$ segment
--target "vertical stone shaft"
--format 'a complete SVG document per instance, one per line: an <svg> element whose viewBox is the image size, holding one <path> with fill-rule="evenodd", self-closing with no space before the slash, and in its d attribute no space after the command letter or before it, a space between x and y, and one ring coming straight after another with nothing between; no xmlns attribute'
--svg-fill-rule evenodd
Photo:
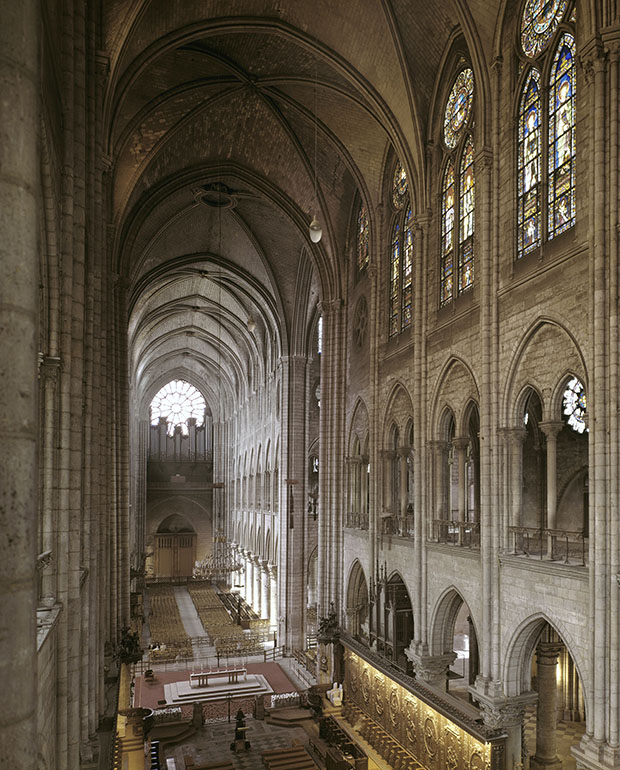
<svg viewBox="0 0 620 770"><path fill-rule="evenodd" d="M494 606L496 587L494 568L497 561L494 542L494 518L492 508L495 480L492 475L494 430L492 375L493 333L493 306L495 302L493 265L494 256L491 250L491 155L486 148L478 152L475 162L477 214L476 218L479 247L477 262L480 290L480 340L481 362L480 423L480 548L482 605L481 639L481 675L486 679L497 678L493 669L495 665L493 654L493 630L496 620Z"/></svg>
<svg viewBox="0 0 620 770"><path fill-rule="evenodd" d="M593 364L591 374L593 378L591 401L590 439L591 443L590 462L594 477L590 483L590 520L592 524L590 574L593 615L591 624L593 639L591 654L593 677L592 700L589 712L594 741L604 741L606 736L608 657L608 648L607 519L607 398L606 394L608 309L606 280L607 264L605 219L607 158L606 153L606 64L602 50L595 49L591 58L591 110L593 131L591 164L592 238L592 286L591 303Z"/></svg>
<svg viewBox="0 0 620 770"><path fill-rule="evenodd" d="M618 112L620 108L618 71L620 56L620 41L617 36L610 48L609 64L610 96L609 114L610 118L609 143L609 239L608 262L609 332L609 427L609 527L610 597L609 606L610 650L618 651L620 647L620 591L617 577L620 572L620 506L619 502L620 488L620 430L618 390L620 386L619 379L618 288L618 224L619 210L617 193L619 181L618 166L620 161L618 146L620 140ZM609 721L608 741L617 750L620 746L620 663L618 654L611 653L608 681Z"/></svg>
<svg viewBox="0 0 620 770"><path fill-rule="evenodd" d="M3 138L0 144L0 200L2 204L2 238L0 242L0 391L0 431L2 435L0 497L0 614L5 623L4 633L0 634L0 675L4 695L0 709L0 742L3 764L9 767L36 767L36 634L35 621L36 591L35 566L37 535L37 473L36 469L37 403L38 234L39 228L36 190L39 179L38 145L39 107L38 33L41 27L39 4L26 0L22 3L2 2L1 9L0 39L2 51L0 63L0 122L3 127ZM5 625L10 617L10 634Z"/></svg>
<svg viewBox="0 0 620 770"><path fill-rule="evenodd" d="M517 428L510 431L511 445L511 461L510 465L511 477L511 511L510 526L517 527L521 525L522 515L522 485L523 463L523 445L526 435L526 431L521 428Z"/></svg>
<svg viewBox="0 0 620 770"><path fill-rule="evenodd" d="M342 516L343 470L345 423L345 389L346 375L345 370L344 305L342 299L338 298L321 303L324 335L321 363L321 438L319 450L320 484L320 523L328 537L325 543L327 562L323 570L323 580L328 579L322 590L319 580L319 604L325 616L329 610L329 605L333 600L338 614L345 602L340 599L343 594L343 538L344 522Z"/></svg>
<svg viewBox="0 0 620 770"><path fill-rule="evenodd" d="M400 502L398 514L404 519L407 514L407 500L408 490L407 486L408 468L407 459L410 452L410 448L405 446L399 448L400 476L400 481L399 500ZM403 521L402 526L405 527L405 522Z"/></svg>
<svg viewBox="0 0 620 770"><path fill-rule="evenodd" d="M417 576L418 586L419 606L419 627L416 631L417 638L427 640L428 618L426 567L427 552L425 544L432 533L432 526L429 520L432 496L432 488L426 483L430 469L427 460L426 446L429 439L425 409L428 402L427 356L428 300L428 281L424 279L428 275L429 255L429 235L431 224L431 217L428 210L425 215L418 217L420 228L420 246L417 252L419 264L416 268L416 275L419 310L415 309L419 324L416 330L416 345L414 365L419 385L418 396L414 401L414 417L417 411L417 417L414 427L414 450L419 463L418 476L414 480L416 492L420 497L418 506L416 499L416 551L418 555ZM427 145L426 167L430 167L431 151Z"/></svg>
<svg viewBox="0 0 620 770"><path fill-rule="evenodd" d="M556 529L557 485L557 436L563 425L561 422L554 421L552 422L541 422L539 426L545 434L546 438L547 480L547 529ZM548 557L553 558L553 545L554 537L549 534L548 541Z"/></svg>
<svg viewBox="0 0 620 770"><path fill-rule="evenodd" d="M466 470L467 450L469 446L469 440L466 436L453 439L453 443L456 453L458 473L458 489L457 498L458 504L458 521L462 522L466 520L467 499L467 475Z"/></svg>
<svg viewBox="0 0 620 770"><path fill-rule="evenodd" d="M369 406L369 447L368 445L370 472L368 479L369 488L368 493L368 521L369 561L366 567L367 580L370 588L370 581L375 581L376 575L377 551L377 536L378 498L379 493L378 482L379 455L378 434L378 428L380 421L378 405L379 389L378 385L379 379L378 348L380 337L381 320L378 315L380 304L378 300L379 286L379 280L376 260L372 260L367 267L370 285L369 332L370 384L371 402ZM376 249L381 241L383 218L380 208L378 219L378 225L375 229L376 233ZM369 607L369 629L371 629L376 620L371 617L373 609Z"/></svg>
<svg viewBox="0 0 620 770"><path fill-rule="evenodd" d="M561 762L557 756L557 740L556 736L557 714L557 670L558 658L562 650L562 645L546 642L539 642L537 649L537 662L538 696L536 728L536 752L531 761L532 769L561 767Z"/></svg>
<svg viewBox="0 0 620 770"><path fill-rule="evenodd" d="M261 565L262 569L260 570L261 582L261 609L262 611L261 618L269 618L270 612L269 589L270 589L269 576L267 569L267 562L263 561Z"/></svg>

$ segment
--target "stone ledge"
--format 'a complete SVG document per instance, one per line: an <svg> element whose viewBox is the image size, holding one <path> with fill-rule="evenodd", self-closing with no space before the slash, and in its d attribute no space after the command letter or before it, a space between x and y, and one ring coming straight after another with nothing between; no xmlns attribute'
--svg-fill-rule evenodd
<svg viewBox="0 0 620 770"><path fill-rule="evenodd" d="M518 568L528 572L534 571L546 574L553 574L564 578L571 577L582 581L587 582L589 574L589 568L584 566L568 565L552 561L513 555L509 554L500 554L499 558L500 564Z"/></svg>
<svg viewBox="0 0 620 770"><path fill-rule="evenodd" d="M427 551L436 552L454 557L456 555L461 558L466 558L471 560L480 561L480 548L473 549L463 546L448 545L431 541L426 541L426 547Z"/></svg>

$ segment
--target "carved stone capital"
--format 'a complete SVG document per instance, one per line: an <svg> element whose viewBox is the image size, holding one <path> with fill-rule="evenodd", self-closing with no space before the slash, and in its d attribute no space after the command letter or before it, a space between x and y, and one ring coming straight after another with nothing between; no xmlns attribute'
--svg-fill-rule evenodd
<svg viewBox="0 0 620 770"><path fill-rule="evenodd" d="M525 711L528 706L537 700L537 692L528 692L515 697L509 698L495 694L490 695L484 694L472 687L470 691L473 699L477 701L483 718L484 724L493 729L507 729L522 725Z"/></svg>
<svg viewBox="0 0 620 770"><path fill-rule="evenodd" d="M452 444L457 451L461 452L466 451L470 444L470 438L467 436L461 436L452 438Z"/></svg>
<svg viewBox="0 0 620 770"><path fill-rule="evenodd" d="M607 55L600 39L594 37L585 47L579 59L583 70L586 82L589 86L593 83L596 75L604 70L607 62Z"/></svg>
<svg viewBox="0 0 620 770"><path fill-rule="evenodd" d="M446 440L431 440L427 442L428 447L433 451L439 453L447 451L449 444Z"/></svg>
<svg viewBox="0 0 620 770"><path fill-rule="evenodd" d="M489 147L484 147L475 155L475 170L476 174L480 174L490 172L492 168L493 155Z"/></svg>
<svg viewBox="0 0 620 770"><path fill-rule="evenodd" d="M41 380L45 383L55 387L61 367L61 359L58 357L48 356L41 353L39 355L39 375Z"/></svg>
<svg viewBox="0 0 620 770"><path fill-rule="evenodd" d="M324 300L319 303L319 307L320 311L323 315L336 314L342 310L344 304L342 298L336 298L329 300Z"/></svg>
<svg viewBox="0 0 620 770"><path fill-rule="evenodd" d="M523 443L527 435L526 429L522 427L504 427L497 430L504 436L507 443L511 443L514 447L519 448Z"/></svg>
<svg viewBox="0 0 620 770"><path fill-rule="evenodd" d="M536 648L537 664L555 666L561 653L564 649L564 644L557 642L539 642Z"/></svg>
<svg viewBox="0 0 620 770"><path fill-rule="evenodd" d="M548 439L555 439L560 430L563 428L564 424L562 421L556 421L549 421L541 422L538 424L540 428Z"/></svg>
<svg viewBox="0 0 620 770"><path fill-rule="evenodd" d="M456 653L452 652L441 655L432 656L420 654L418 650L414 648L413 643L404 651L406 656L412 663L417 679L437 687L442 687L445 683L446 675L449 668L456 658Z"/></svg>

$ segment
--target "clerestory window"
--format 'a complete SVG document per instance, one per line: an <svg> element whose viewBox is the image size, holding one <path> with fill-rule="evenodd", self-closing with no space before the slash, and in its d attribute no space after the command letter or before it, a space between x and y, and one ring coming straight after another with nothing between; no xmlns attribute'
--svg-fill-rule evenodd
<svg viewBox="0 0 620 770"><path fill-rule="evenodd" d="M574 25L575 13L569 11L567 0L555 0L544 5L536 0L526 0L521 19L521 75L519 80L518 146L517 169L517 254L518 258L541 246L544 241L552 239L575 224L575 109L576 79ZM545 84L542 73L548 73Z"/></svg>
<svg viewBox="0 0 620 770"><path fill-rule="evenodd" d="M411 326L413 309L413 220L407 176L400 162L398 162L395 169L392 185L392 203L395 211L391 234L390 248L389 305L389 337L395 336Z"/></svg>
<svg viewBox="0 0 620 770"><path fill-rule="evenodd" d="M446 152L441 188L441 259L440 282L440 305L445 306L474 286L475 255L474 251L475 205L474 145L472 135L472 110L474 94L474 80L471 68L463 66L456 77L448 98L444 114L443 138Z"/></svg>

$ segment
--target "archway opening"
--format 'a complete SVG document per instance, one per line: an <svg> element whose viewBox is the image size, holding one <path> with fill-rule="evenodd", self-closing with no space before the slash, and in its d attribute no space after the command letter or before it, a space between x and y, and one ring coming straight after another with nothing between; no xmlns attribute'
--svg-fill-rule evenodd
<svg viewBox="0 0 620 770"><path fill-rule="evenodd" d="M524 690L530 690L537 694L536 701L525 710L523 744L526 755L522 759L524 765L528 764L533 768L556 766L567 768L575 768L575 761L570 752L571 747L578 744L585 731L585 703L581 680L573 658L562 636L548 622L539 621L530 631L523 669Z"/></svg>
<svg viewBox="0 0 620 770"><path fill-rule="evenodd" d="M377 652L403 671L412 674L413 670L411 662L404 653L414 635L413 608L407 587L399 573L395 571L389 579L379 580L370 609L370 643L376 643Z"/></svg>
<svg viewBox="0 0 620 770"><path fill-rule="evenodd" d="M470 685L473 685L479 672L479 658L477 638L469 607L465 601L461 601L454 622L452 635L453 643L452 648L456 656L448 671L448 690L454 695L471 702L471 696L468 689Z"/></svg>
<svg viewBox="0 0 620 770"><path fill-rule="evenodd" d="M155 578L162 578L191 577L196 555L196 533L189 521L179 514L170 514L160 524L155 535L154 551L155 563Z"/></svg>
<svg viewBox="0 0 620 770"><path fill-rule="evenodd" d="M346 614L347 630L356 638L367 643L369 638L369 600L367 583L363 569L358 561L356 561L351 571L347 591L347 599Z"/></svg>

